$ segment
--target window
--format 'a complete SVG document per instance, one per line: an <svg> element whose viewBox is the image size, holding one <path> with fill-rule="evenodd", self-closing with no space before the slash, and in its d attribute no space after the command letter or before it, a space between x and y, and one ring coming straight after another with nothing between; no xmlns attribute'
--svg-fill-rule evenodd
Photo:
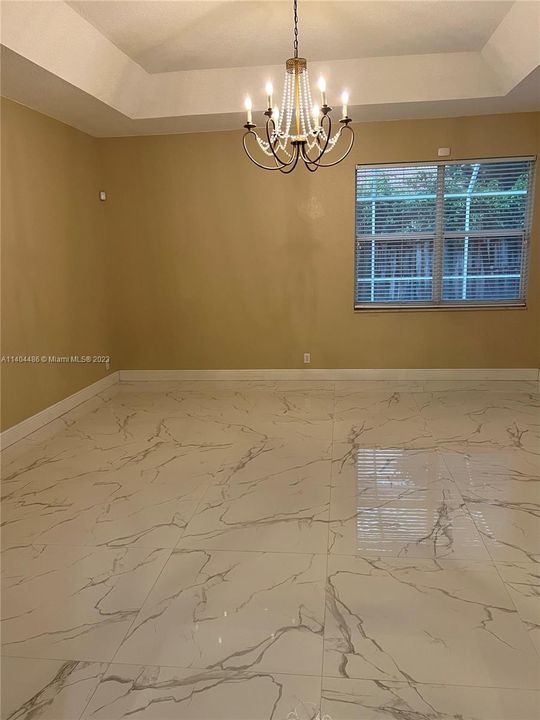
<svg viewBox="0 0 540 720"><path fill-rule="evenodd" d="M528 249L532 212L534 157L506 159L440 162L385 166L356 166L356 187L355 308L410 306L441 307L492 305L525 305Z"/></svg>

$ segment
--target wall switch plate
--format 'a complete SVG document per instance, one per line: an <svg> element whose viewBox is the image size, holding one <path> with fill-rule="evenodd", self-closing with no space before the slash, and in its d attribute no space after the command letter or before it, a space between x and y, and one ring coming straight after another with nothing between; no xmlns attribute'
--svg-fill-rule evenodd
<svg viewBox="0 0 540 720"><path fill-rule="evenodd" d="M438 156L441 157L448 157L451 153L451 148L447 147L440 147L442 148L438 148Z"/></svg>
<svg viewBox="0 0 540 720"><path fill-rule="evenodd" d="M100 191L99 193L99 197L100 201L106 201L107 197L106 192L104 191Z"/></svg>
<svg viewBox="0 0 540 720"><path fill-rule="evenodd" d="M311 362L311 357L310 353L304 353L304 364L310 364Z"/></svg>

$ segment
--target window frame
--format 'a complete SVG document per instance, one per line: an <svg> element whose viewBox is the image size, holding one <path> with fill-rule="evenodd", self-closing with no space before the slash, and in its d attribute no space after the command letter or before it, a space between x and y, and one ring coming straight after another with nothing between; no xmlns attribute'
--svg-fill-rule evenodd
<svg viewBox="0 0 540 720"><path fill-rule="evenodd" d="M360 163L355 165L355 227L353 277L353 312L418 311L494 310L499 309L527 309L528 280L530 257L530 247L533 223L537 158L535 154L524 156L506 156L483 158L468 158L406 162ZM510 235L523 236L523 248L521 268L522 297L516 300L442 300L444 239L450 237L464 237L464 231L444 231L444 168L451 165L500 163L500 162L528 162L532 164L527 191L524 229L508 231ZM433 233L419 233L410 237L419 239L423 235L433 238L432 300L428 301L379 302L357 303L357 259L359 240L357 233L358 206L357 193L358 171L363 168L411 168L424 166L437 167L437 187L435 203L435 228ZM486 235L496 237L501 235L501 231L484 231ZM374 236L400 239L405 238L404 233L388 236Z"/></svg>

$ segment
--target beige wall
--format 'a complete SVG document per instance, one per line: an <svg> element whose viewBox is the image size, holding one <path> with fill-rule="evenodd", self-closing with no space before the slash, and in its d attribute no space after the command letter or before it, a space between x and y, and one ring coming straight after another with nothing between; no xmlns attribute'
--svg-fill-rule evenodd
<svg viewBox="0 0 540 720"><path fill-rule="evenodd" d="M356 145L349 159L339 166L310 174L301 167L289 177L256 169L242 153L240 132L110 139L100 142L109 199L105 207L107 239L116 256L116 328L119 362L123 368L302 368L303 352L312 352L312 368L537 367L539 363L540 290L538 233L540 210L538 201L531 264L529 301L527 310L353 312L354 194L354 164L436 159L438 146L451 146L454 159L539 153L539 115L531 113L433 120L385 122L356 125Z"/></svg>
<svg viewBox="0 0 540 720"><path fill-rule="evenodd" d="M1 355L73 355L111 352L105 274L108 264L108 254L103 231L103 208L98 199L102 179L99 165L98 140L10 101L2 100L1 110L2 150L1 178L2 182L2 304ZM4 364L2 368L2 428L8 427L79 390L108 373L102 365Z"/></svg>
<svg viewBox="0 0 540 720"><path fill-rule="evenodd" d="M357 141L351 157L338 167L310 174L301 167L289 177L257 170L242 153L240 132L129 138L95 139L14 103L2 102L2 354L112 354L114 369L237 368L303 368L302 353L311 351L314 368L537 367L540 363L540 191L533 235L528 309L524 310L356 312L352 311L354 235L354 163L435 160L438 146L451 146L454 159L540 153L539 113L362 124L356 126ZM107 371L100 365L3 365L3 427L7 427L102 377ZM96 194L103 187L108 191L108 202L100 204Z"/></svg>

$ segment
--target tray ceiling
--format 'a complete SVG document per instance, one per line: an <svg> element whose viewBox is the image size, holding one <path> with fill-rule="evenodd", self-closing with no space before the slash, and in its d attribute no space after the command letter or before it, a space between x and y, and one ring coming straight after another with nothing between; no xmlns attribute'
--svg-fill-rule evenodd
<svg viewBox="0 0 540 720"><path fill-rule="evenodd" d="M291 2L254 2L238 0L183 2L140 1L63 2L3 0L0 5L2 17L2 94L97 136L206 131L239 128L243 124L242 101L246 92L254 98L255 122L259 122L265 104L264 85L269 78L279 88L283 74L283 63L291 53ZM329 103L335 103L345 85L351 93L350 111L355 120L390 119L540 110L540 2L439 1L375 2L300 0L300 52L308 58L313 83L320 71L328 77Z"/></svg>

